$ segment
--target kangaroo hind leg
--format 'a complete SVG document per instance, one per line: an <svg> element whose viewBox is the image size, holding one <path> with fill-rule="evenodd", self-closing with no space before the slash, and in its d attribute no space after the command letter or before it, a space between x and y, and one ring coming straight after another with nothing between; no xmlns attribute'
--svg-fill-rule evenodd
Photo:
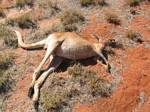
<svg viewBox="0 0 150 112"><path fill-rule="evenodd" d="M43 59L39 65L36 69L33 74L32 82L28 92L28 96L31 98L34 92L33 90L34 84L37 78L38 74L40 71L42 67L47 60L52 54L54 51L59 45L60 44L56 41L52 41L54 42L49 42L47 50L45 55Z"/></svg>
<svg viewBox="0 0 150 112"><path fill-rule="evenodd" d="M38 101L40 92L40 88L46 79L49 75L51 73L55 71L59 66L62 62L63 60L63 58L56 56L52 59L52 61L49 66L48 70L43 73L38 79L35 83L34 88L34 92L35 90L33 97L32 101L33 100L34 107L37 108L38 108Z"/></svg>

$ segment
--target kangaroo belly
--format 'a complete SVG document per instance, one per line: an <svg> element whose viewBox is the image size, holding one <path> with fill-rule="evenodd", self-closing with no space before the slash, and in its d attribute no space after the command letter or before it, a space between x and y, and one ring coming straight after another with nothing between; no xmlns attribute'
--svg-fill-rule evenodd
<svg viewBox="0 0 150 112"><path fill-rule="evenodd" d="M85 42L80 42L82 41L78 42L78 41L71 42L65 41L67 42L63 42L60 47L58 47L56 51L56 55L66 58L71 59L77 60L78 59L85 59L96 55L96 54L93 50L92 46Z"/></svg>

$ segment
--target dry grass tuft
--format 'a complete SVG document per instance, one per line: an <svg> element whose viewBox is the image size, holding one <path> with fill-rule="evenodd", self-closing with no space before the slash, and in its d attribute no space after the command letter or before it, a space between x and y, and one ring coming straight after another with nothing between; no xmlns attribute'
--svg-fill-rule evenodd
<svg viewBox="0 0 150 112"><path fill-rule="evenodd" d="M6 71L12 66L13 62L12 57L12 55L8 53L4 52L2 52L4 53L0 52L0 91L1 89L0 94L7 91L8 88L9 90L9 85L7 84L11 82L10 81L9 76L10 78L9 73L8 75Z"/></svg>
<svg viewBox="0 0 150 112"><path fill-rule="evenodd" d="M80 0L80 4L83 6L95 5L99 5L103 6L106 5L106 1L104 0Z"/></svg>
<svg viewBox="0 0 150 112"><path fill-rule="evenodd" d="M141 0L127 0L127 4L131 6L136 6L140 4Z"/></svg>
<svg viewBox="0 0 150 112"><path fill-rule="evenodd" d="M3 53L0 52L0 69L3 70L7 70L5 69L9 68L10 65L12 65L12 55L5 52Z"/></svg>
<svg viewBox="0 0 150 112"><path fill-rule="evenodd" d="M16 78L18 75L22 74L23 70L23 66L21 65L20 67L16 66L13 59L14 59L14 57L12 53L12 52L7 51L4 51L0 52L0 95L2 95L9 91L14 86Z"/></svg>
<svg viewBox="0 0 150 112"><path fill-rule="evenodd" d="M62 102L65 97L67 97L68 92L66 91L68 90L64 91L63 92L59 94L55 94L51 95L48 93L44 93L44 96L43 94L42 98L44 101L44 105L43 106L45 111L54 110L52 109L57 110L58 110L62 107L60 107L61 103L64 103Z"/></svg>
<svg viewBox="0 0 150 112"><path fill-rule="evenodd" d="M76 10L66 10L62 12L59 17L60 17L61 21L64 25L67 25L75 23L81 23L85 21L85 19L82 13Z"/></svg>
<svg viewBox="0 0 150 112"><path fill-rule="evenodd" d="M48 18L53 15L61 11L62 10L58 7L57 2L58 1L46 0L47 1L44 0L40 1L42 0L37 0L36 3L37 6L39 6L37 7L41 9L43 13L41 18L39 19Z"/></svg>
<svg viewBox="0 0 150 112"><path fill-rule="evenodd" d="M137 42L138 43L142 43L143 41L143 39L142 39L140 34L134 31L131 31L131 30L127 32L126 37L132 40L133 41Z"/></svg>
<svg viewBox="0 0 150 112"><path fill-rule="evenodd" d="M102 97L106 97L110 96L112 91L111 92L111 88L110 87L109 89L110 85L109 81L106 80L102 78L94 78L90 80L89 85L90 86L92 95L95 96L101 95Z"/></svg>
<svg viewBox="0 0 150 112"><path fill-rule="evenodd" d="M6 21L6 24L13 26L17 26L24 29L25 28L37 28L37 24L31 13L26 13L26 14L16 17L12 18L8 18Z"/></svg>
<svg viewBox="0 0 150 112"><path fill-rule="evenodd" d="M41 40L47 38L48 35L51 34L51 27L47 27L47 28L35 30L32 31L27 34L27 41L32 42L36 42Z"/></svg>
<svg viewBox="0 0 150 112"><path fill-rule="evenodd" d="M15 0L15 3L16 7L22 8L26 6L28 6L32 7L33 5L33 0Z"/></svg>
<svg viewBox="0 0 150 112"><path fill-rule="evenodd" d="M72 76L73 77L81 76L81 75L84 71L81 65L80 64L76 64L72 67L69 67L68 70L68 74Z"/></svg>
<svg viewBox="0 0 150 112"><path fill-rule="evenodd" d="M0 24L0 39L4 40L4 44L9 47L16 48L18 45L18 41L16 36L12 31L8 29L6 25L4 25Z"/></svg>
<svg viewBox="0 0 150 112"><path fill-rule="evenodd" d="M121 21L117 14L111 12L107 12L105 15L106 20L110 23L117 25L120 25L121 23Z"/></svg>
<svg viewBox="0 0 150 112"><path fill-rule="evenodd" d="M6 16L2 8L0 8L0 17L5 18L3 17L7 17Z"/></svg>
<svg viewBox="0 0 150 112"><path fill-rule="evenodd" d="M29 33L27 36L27 38L28 36L27 41L34 42L39 41L43 39L47 38L47 36L54 32L64 32L65 31L64 26L60 23L56 24L51 25L53 26L49 26L43 29L35 30L34 30L30 32Z"/></svg>
<svg viewBox="0 0 150 112"><path fill-rule="evenodd" d="M78 27L81 26L85 21L85 16L84 18L83 14L76 10L66 10L62 12L61 13L59 17L61 21L62 25L61 27L64 28L65 31L76 31L80 28Z"/></svg>

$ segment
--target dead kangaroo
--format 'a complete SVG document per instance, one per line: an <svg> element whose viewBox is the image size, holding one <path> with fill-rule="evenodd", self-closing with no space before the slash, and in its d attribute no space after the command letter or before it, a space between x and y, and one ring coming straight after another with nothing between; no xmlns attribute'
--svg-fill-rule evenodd
<svg viewBox="0 0 150 112"><path fill-rule="evenodd" d="M47 49L46 53L43 59L33 74L33 78L30 89L29 90L29 94L27 95L33 99L34 103L37 103L38 101L39 95L39 91L40 87L45 80L48 76L51 73L56 70L56 69L62 62L64 58L75 60L84 59L95 56L100 56L106 64L105 67L110 68L110 66L107 60L102 53L103 44L99 41L98 43L93 43L81 37L77 34L73 32L57 32L49 35L48 38L38 42L30 44L26 44L24 43L20 32L16 31L15 31L17 35L18 41L19 46L25 49L31 49L43 47L45 49ZM52 57L52 59L48 70L46 71L37 79L37 75L40 71L43 65L51 55Z"/></svg>

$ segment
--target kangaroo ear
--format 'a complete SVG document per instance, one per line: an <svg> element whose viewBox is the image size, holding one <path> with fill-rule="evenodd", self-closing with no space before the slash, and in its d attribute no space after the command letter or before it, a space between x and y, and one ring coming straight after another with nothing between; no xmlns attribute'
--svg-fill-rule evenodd
<svg viewBox="0 0 150 112"><path fill-rule="evenodd" d="M100 42L102 42L102 37L100 35L93 33L92 35Z"/></svg>

